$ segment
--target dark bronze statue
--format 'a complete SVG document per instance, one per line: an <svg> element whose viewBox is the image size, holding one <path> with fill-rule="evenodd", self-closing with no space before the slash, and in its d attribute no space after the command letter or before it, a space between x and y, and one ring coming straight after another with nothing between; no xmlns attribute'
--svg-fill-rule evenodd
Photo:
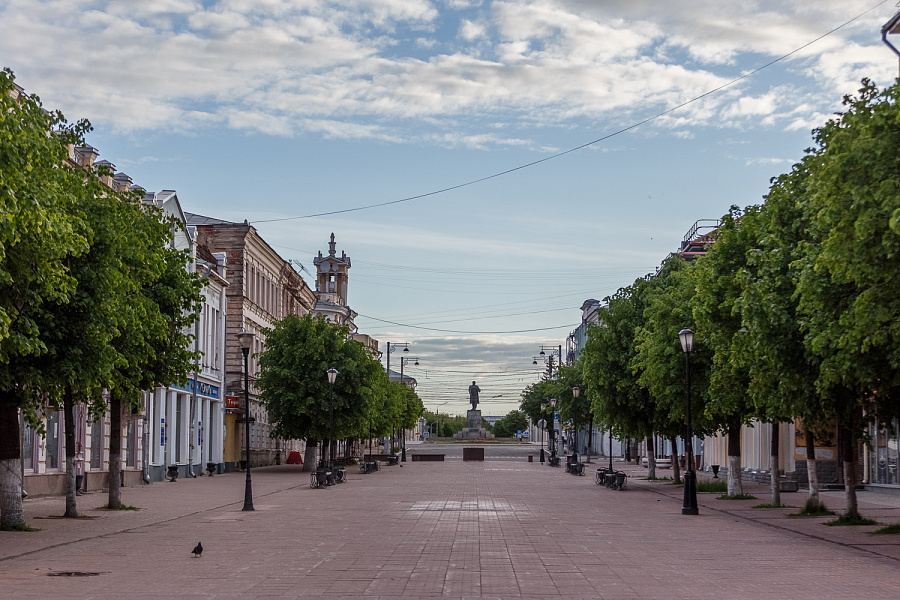
<svg viewBox="0 0 900 600"><path fill-rule="evenodd" d="M473 381L471 386L469 386L469 390L470 402L472 405L472 410L477 410L477 406L479 402L479 396L480 388L477 386L475 381Z"/></svg>

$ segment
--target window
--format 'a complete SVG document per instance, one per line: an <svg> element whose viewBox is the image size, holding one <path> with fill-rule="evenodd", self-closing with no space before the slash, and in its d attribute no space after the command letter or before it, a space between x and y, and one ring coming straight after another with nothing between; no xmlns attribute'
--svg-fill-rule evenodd
<svg viewBox="0 0 900 600"><path fill-rule="evenodd" d="M36 470L35 461L35 454L34 450L35 440L35 431L30 426L26 424L23 433L23 457L24 467L26 471L30 470L32 471Z"/></svg>
<svg viewBox="0 0 900 600"><path fill-rule="evenodd" d="M102 466L103 428L102 418L97 418L91 425L91 439L90 462L90 468L93 470L100 470Z"/></svg>
<svg viewBox="0 0 900 600"><path fill-rule="evenodd" d="M126 432L126 467L134 468L136 466L137 444L137 429L136 420L128 420Z"/></svg>
<svg viewBox="0 0 900 600"><path fill-rule="evenodd" d="M56 411L51 413L47 418L45 443L46 441L46 466L48 470L60 470L60 447L60 412Z"/></svg>

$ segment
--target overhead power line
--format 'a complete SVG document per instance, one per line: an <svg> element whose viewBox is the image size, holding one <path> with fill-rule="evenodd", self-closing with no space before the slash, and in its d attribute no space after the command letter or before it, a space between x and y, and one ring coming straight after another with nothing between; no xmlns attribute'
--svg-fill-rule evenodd
<svg viewBox="0 0 900 600"><path fill-rule="evenodd" d="M298 216L259 220L253 223L264 223L296 220L354 212L393 205L438 195L494 179L550 161L586 148L624 133L669 114L729 87L769 67L786 59L825 38L876 9L889 0L883 0L876 5L823 34L793 50L719 86L668 109L593 140L567 150L496 173L436 190L395 200L354 207Z"/></svg>
<svg viewBox="0 0 900 600"><path fill-rule="evenodd" d="M552 330L575 327L579 324L569 324L557 326L519 330L497 331L468 331L441 329L405 324L387 320L381 319L359 313L359 316L381 322L397 326L447 333L470 334L504 334L523 333Z"/></svg>

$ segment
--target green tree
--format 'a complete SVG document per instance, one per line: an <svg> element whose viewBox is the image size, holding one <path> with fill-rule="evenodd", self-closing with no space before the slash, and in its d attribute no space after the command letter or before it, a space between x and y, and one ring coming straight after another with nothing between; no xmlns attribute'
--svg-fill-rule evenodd
<svg viewBox="0 0 900 600"><path fill-rule="evenodd" d="M517 410L513 410L508 413L501 419L494 424L493 430L495 437L512 437L516 436L518 431L523 431L527 430L528 424L528 420L525 414Z"/></svg>
<svg viewBox="0 0 900 600"><path fill-rule="evenodd" d="M631 285L604 299L608 308L602 313L602 323L588 328L588 340L582 353L583 375L588 394L592 401L592 411L595 418L620 438L637 438L647 440L649 475L655 477L654 433L668 428L668 413L661 411L647 389L639 384L639 368L634 364L637 356L636 335L645 323L645 312L650 281L641 277Z"/></svg>
<svg viewBox="0 0 900 600"><path fill-rule="evenodd" d="M878 418L887 423L900 411L900 297L900 237L895 230L900 188L900 161L895 150L900 142L899 86L880 91L866 79L857 96L845 98L846 111L814 133L819 149L810 163L809 210L813 241L801 244L802 257L798 258L799 312L803 315L806 347L821 360L816 383L821 396L831 399L839 425L847 498L847 517L858 517L855 485L857 478L854 459L857 440L865 433L867 420Z"/></svg>
<svg viewBox="0 0 900 600"><path fill-rule="evenodd" d="M402 396L402 392L390 383L379 362L370 356L362 344L349 339L347 327L335 325L323 317L308 314L303 316L289 315L263 332L266 337L266 350L259 357L260 370L257 381L261 402L266 406L273 428L271 436L289 439L306 439L308 448L314 451L319 441L328 439L330 434L329 422L330 391L326 373L331 367L339 371L334 386L334 413L335 440L347 437L364 437L371 428L376 434L382 431L394 412L388 396L394 394ZM315 459L308 456L303 469L310 470L314 468Z"/></svg>
<svg viewBox="0 0 900 600"><path fill-rule="evenodd" d="M118 294L116 335L111 344L116 359L105 385L109 393L109 406L111 427L108 484L109 494L108 507L115 509L121 506L121 487L116 484L120 479L122 414L140 408L142 391L164 385L184 383L197 357L189 349L194 341L189 329L199 317L203 296L201 292L202 286L197 274L188 272L186 268L191 258L189 252L175 249L170 244L173 229L179 226L174 219L164 219L158 210L142 203L139 197L134 197L124 208L120 224L127 239L120 256L129 284Z"/></svg>
<svg viewBox="0 0 900 600"><path fill-rule="evenodd" d="M743 334L739 300L743 291L742 282L743 272L747 265L747 253L758 242L754 218L758 209L752 206L745 213L733 205L714 234L715 242L698 262L694 271L695 293L692 299L695 327L695 340L702 340L710 361L708 395L704 415L713 425L726 430L728 434L728 496L739 496L743 494L741 478L741 428L757 415L749 393L750 379L749 370L742 356L744 346L736 339Z"/></svg>
<svg viewBox="0 0 900 600"><path fill-rule="evenodd" d="M636 335L637 354L631 364L638 374L638 384L645 388L654 400L657 410L654 426L657 433L673 440L678 436L684 437L686 431L685 358L680 345L678 334L684 328L697 329L693 314L693 301L696 283L696 262L687 262L679 256L674 256L665 261L657 275L650 279L644 315L645 322ZM702 339L695 337L691 361L692 379L691 398L693 434L700 436L715 431L716 425L708 419L705 413L709 375L709 354ZM673 461L673 467L677 467L677 461Z"/></svg>
<svg viewBox="0 0 900 600"><path fill-rule="evenodd" d="M809 209L809 164L816 159L813 150L808 155L788 173L775 178L762 206L756 215L757 243L747 254L747 265L742 274L741 295L736 301L742 320L742 332L734 339L740 346L738 357L748 369L749 379L748 390L756 412L761 419L771 422L797 417L802 418L806 437L808 477L810 500L819 506L813 433L814 428L831 424L835 407L818 393L815 384L818 374L818 358L804 345L804 333L801 328L802 318L798 311L798 297L795 292L798 274L794 266L802 258L801 245L812 242Z"/></svg>
<svg viewBox="0 0 900 600"><path fill-rule="evenodd" d="M53 334L50 313L62 305L68 305L78 293L76 279L71 272L71 262L84 256L88 250L91 231L86 210L103 191L95 177L87 177L79 168L67 168L68 146L81 145L91 125L84 120L70 125L60 112L45 112L36 96L19 94L12 72L5 69L0 74L0 208L4 217L0 220L0 528L19 528L25 525L18 465L20 457L17 410L21 408L32 426L40 429L40 394L55 378L55 373L36 367L36 363L48 354L47 336Z"/></svg>

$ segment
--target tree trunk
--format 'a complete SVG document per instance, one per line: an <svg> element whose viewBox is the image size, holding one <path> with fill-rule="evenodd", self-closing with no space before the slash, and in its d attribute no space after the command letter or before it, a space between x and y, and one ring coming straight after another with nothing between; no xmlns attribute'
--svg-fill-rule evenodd
<svg viewBox="0 0 900 600"><path fill-rule="evenodd" d="M75 471L75 459L76 455L75 438L74 400L71 386L67 384L64 394L64 427L66 467L66 505L64 518L78 518L76 502Z"/></svg>
<svg viewBox="0 0 900 600"><path fill-rule="evenodd" d="M669 439L672 445L672 458L671 462L673 471L673 477L674 483L681 483L681 472L677 448L677 437L673 436Z"/></svg>
<svg viewBox="0 0 900 600"><path fill-rule="evenodd" d="M741 429L740 425L734 426L728 426L728 462L727 485L727 496L739 496L743 495L741 475Z"/></svg>
<svg viewBox="0 0 900 600"><path fill-rule="evenodd" d="M19 428L18 412L16 407L9 398L0 397L0 528L16 528L25 526L25 519L22 500L21 459L20 446L21 432Z"/></svg>
<svg viewBox="0 0 900 600"><path fill-rule="evenodd" d="M841 425L841 441L843 465L846 505L846 511L845 515L848 517L859 517L858 506L856 491L856 467L854 457L854 441L851 429Z"/></svg>
<svg viewBox="0 0 900 600"><path fill-rule="evenodd" d="M312 472L316 470L317 466L317 447L318 441L307 439L304 455L304 462L302 472Z"/></svg>
<svg viewBox="0 0 900 600"><path fill-rule="evenodd" d="M779 460L779 423L773 422L771 426L770 455L771 491L771 504L776 507L781 506L780 497L780 483Z"/></svg>
<svg viewBox="0 0 900 600"><path fill-rule="evenodd" d="M117 396L110 396L110 433L109 456L108 485L108 509L121 509L121 461L122 405L121 398Z"/></svg>
<svg viewBox="0 0 900 600"><path fill-rule="evenodd" d="M655 452L654 435L648 435L646 439L648 466L648 479L656 479L656 467Z"/></svg>
<svg viewBox="0 0 900 600"><path fill-rule="evenodd" d="M815 457L814 434L809 428L804 425L805 429L805 436L807 463L809 494L809 499L819 503L819 485L817 473L817 462Z"/></svg>

